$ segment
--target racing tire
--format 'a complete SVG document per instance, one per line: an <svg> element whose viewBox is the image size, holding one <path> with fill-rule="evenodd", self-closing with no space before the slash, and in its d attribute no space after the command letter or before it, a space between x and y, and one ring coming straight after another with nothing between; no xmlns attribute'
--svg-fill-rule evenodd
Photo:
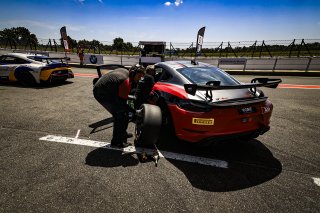
<svg viewBox="0 0 320 213"><path fill-rule="evenodd" d="M146 104L142 104L139 110L138 109L136 114L137 114L135 130L135 142L137 145L148 146L153 146L157 141L159 137L161 129L162 121L162 114L161 110L158 106L154 105Z"/></svg>
<svg viewBox="0 0 320 213"><path fill-rule="evenodd" d="M35 86L36 82L36 81L32 74L26 71L22 71L24 72L20 72L15 75L17 79L23 87L24 86L28 86L26 87Z"/></svg>
<svg viewBox="0 0 320 213"><path fill-rule="evenodd" d="M93 81L93 87L99 79L100 78L94 78Z"/></svg>

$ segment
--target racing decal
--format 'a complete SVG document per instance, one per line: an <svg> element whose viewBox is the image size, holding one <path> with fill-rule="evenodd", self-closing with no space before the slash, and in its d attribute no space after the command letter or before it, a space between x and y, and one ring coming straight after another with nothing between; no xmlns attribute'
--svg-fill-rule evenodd
<svg viewBox="0 0 320 213"><path fill-rule="evenodd" d="M242 114L248 114L257 112L256 108L254 107L246 107L239 109L239 113Z"/></svg>
<svg viewBox="0 0 320 213"><path fill-rule="evenodd" d="M12 69L9 74L8 79L10 81L17 81L17 80L14 73L15 73L15 69Z"/></svg>
<svg viewBox="0 0 320 213"><path fill-rule="evenodd" d="M261 107L262 114L265 114L270 112L271 110L271 108L267 106L263 106L265 107Z"/></svg>
<svg viewBox="0 0 320 213"><path fill-rule="evenodd" d="M187 93L186 92L182 86L175 85L173 84L157 82L154 86L153 89L154 90L171 94L172 95L178 97L182 99L187 99L188 97Z"/></svg>
<svg viewBox="0 0 320 213"><path fill-rule="evenodd" d="M197 125L214 125L214 119L212 118L192 118L192 124Z"/></svg>

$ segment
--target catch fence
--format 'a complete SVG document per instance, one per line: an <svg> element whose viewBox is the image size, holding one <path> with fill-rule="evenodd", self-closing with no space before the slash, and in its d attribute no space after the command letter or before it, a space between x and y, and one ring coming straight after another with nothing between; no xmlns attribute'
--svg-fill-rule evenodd
<svg viewBox="0 0 320 213"><path fill-rule="evenodd" d="M202 57L217 58L253 58L294 57L320 57L320 39L294 39L292 40L265 40L261 41L217 42L204 42L201 54ZM85 53L89 53L111 55L139 55L141 48L138 42L127 42L122 45L115 45L110 41L97 41L95 40L86 42L73 40L68 43L71 47L71 52L76 53L80 45L83 48ZM40 39L36 42L29 39L23 41L18 41L8 38L0 40L0 48L14 50L32 50L58 52L64 52L60 39ZM194 57L196 46L194 42L187 42L183 43L175 42L167 42L166 44L165 57Z"/></svg>

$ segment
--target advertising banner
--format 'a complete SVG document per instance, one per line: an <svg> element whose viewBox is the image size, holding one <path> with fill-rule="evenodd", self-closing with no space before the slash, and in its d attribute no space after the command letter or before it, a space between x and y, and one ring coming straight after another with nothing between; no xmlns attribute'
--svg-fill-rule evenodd
<svg viewBox="0 0 320 213"><path fill-rule="evenodd" d="M101 55L88 54L84 54L84 64L103 64L103 56Z"/></svg>
<svg viewBox="0 0 320 213"><path fill-rule="evenodd" d="M202 27L198 32L197 36L196 51L196 55L200 55L202 49L203 39L205 31L205 27Z"/></svg>
<svg viewBox="0 0 320 213"><path fill-rule="evenodd" d="M65 52L69 52L70 50L68 42L67 31L66 33L66 28L65 26L61 28L60 31L61 36L64 46Z"/></svg>

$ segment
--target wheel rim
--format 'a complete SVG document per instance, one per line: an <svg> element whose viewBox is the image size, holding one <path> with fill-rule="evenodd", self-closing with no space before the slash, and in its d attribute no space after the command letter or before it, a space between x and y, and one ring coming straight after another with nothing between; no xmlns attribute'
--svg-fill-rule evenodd
<svg viewBox="0 0 320 213"><path fill-rule="evenodd" d="M138 110L136 114L137 116L137 118L135 124L136 124L135 127L135 140L138 141L140 139L143 127L144 110L144 109L143 107L142 109Z"/></svg>

